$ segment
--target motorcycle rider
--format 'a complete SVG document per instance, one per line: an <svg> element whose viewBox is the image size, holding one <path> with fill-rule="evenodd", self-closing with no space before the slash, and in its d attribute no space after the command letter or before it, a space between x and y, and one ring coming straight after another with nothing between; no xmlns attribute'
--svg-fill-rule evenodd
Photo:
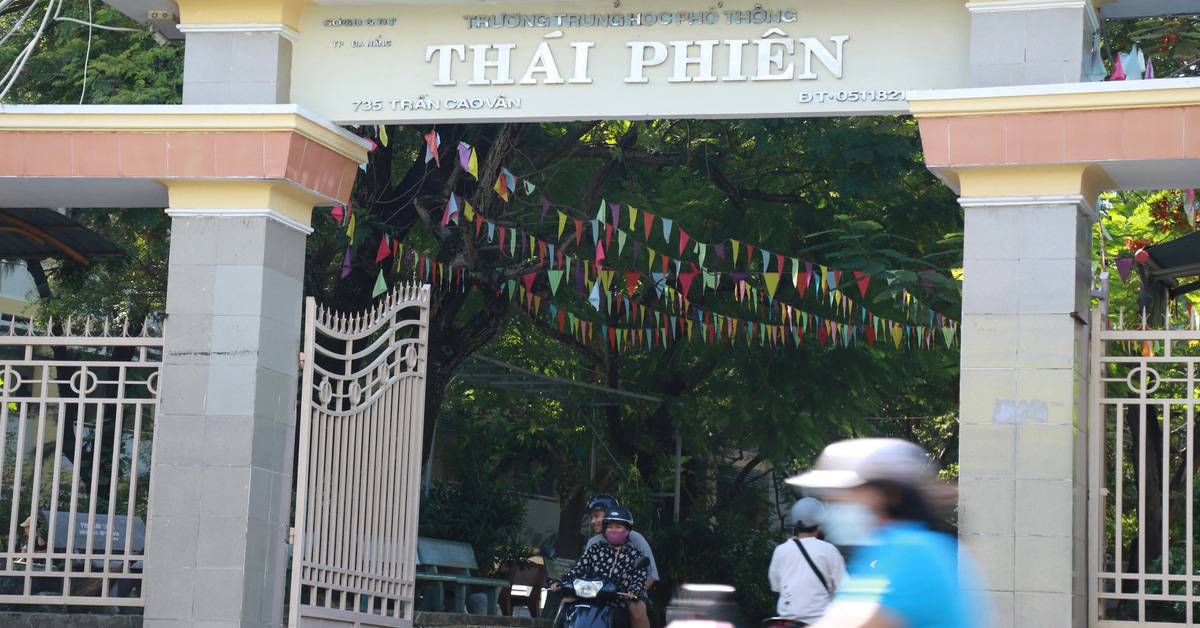
<svg viewBox="0 0 1200 628"><path fill-rule="evenodd" d="M626 507L614 506L602 518L605 542L591 545L575 565L562 576L561 580L568 580L591 573L601 575L614 583L619 590L628 594L624 598L606 602L610 606L627 609L633 602L643 597L648 573L647 567L634 568L634 563L644 555L628 542L633 528L633 517ZM559 582L555 581L550 584L550 591L559 591Z"/></svg>
<svg viewBox="0 0 1200 628"><path fill-rule="evenodd" d="M946 504L939 503L936 476L925 451L918 445L894 438L869 438L840 441L825 448L813 470L788 480L789 484L829 496L823 524L829 540L838 545L854 547L847 582L837 593L826 614L813 628L985 628L991 624L986 602L977 592L983 589L972 560L946 526Z"/></svg>
<svg viewBox="0 0 1200 628"><path fill-rule="evenodd" d="M794 534L774 550L768 574L772 590L778 592L777 615L803 626L807 626L822 618L834 593L847 578L844 558L833 545L818 538L824 514L824 506L819 500L806 496L795 503L791 510L791 519L794 525Z"/></svg>
<svg viewBox="0 0 1200 628"><path fill-rule="evenodd" d="M589 539L586 545L585 550L604 540L603 521L608 511L619 506L618 502L613 496L606 494L597 494L589 501L588 512L594 536ZM649 558L650 562L645 587L647 591L659 578L653 553L644 536L631 529L629 533L628 544ZM642 599L630 601L628 608L632 628L649 628L649 623L646 605Z"/></svg>

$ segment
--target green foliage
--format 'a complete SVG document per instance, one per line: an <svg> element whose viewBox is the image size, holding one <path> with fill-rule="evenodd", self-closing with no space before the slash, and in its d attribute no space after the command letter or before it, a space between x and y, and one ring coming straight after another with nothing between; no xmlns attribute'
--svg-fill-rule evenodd
<svg viewBox="0 0 1200 628"><path fill-rule="evenodd" d="M481 572L487 575L503 569L504 563L519 562L529 557L522 539L525 517L525 497L514 485L513 477L502 469L510 469L515 456L510 448L511 427L507 422L491 419L473 419L468 417L456 424L458 434L473 446L451 448L445 452L443 460L448 470L447 478L433 482L429 492L421 497L419 531L422 536L469 543L474 550Z"/></svg>
<svg viewBox="0 0 1200 628"><path fill-rule="evenodd" d="M160 322L165 305L170 219L160 208L113 210L88 209L70 211L74 218L115 244L125 253L124 257L95 260L88 267L68 259L48 263L47 273L53 288L49 296L43 296L38 302L38 318L42 323L51 318L61 322L69 316L87 316L108 317L118 326L128 321L135 329L145 321Z"/></svg>
<svg viewBox="0 0 1200 628"><path fill-rule="evenodd" d="M55 21L51 22L13 90L5 98L4 103L47 104L79 104L82 94L84 104L176 104L181 102L182 84L183 42L158 45L148 30L109 6L95 2L91 19L95 24L140 30L134 33L91 29L89 52L89 27L78 23ZM32 38L36 25L31 18L0 49L0 66L6 69L11 66L16 55ZM72 3L62 11L64 16L88 22L89 12L87 3ZM0 17L0 32L9 32L20 14L10 14ZM86 59L87 88L83 91ZM41 10L39 6L34 13L39 18Z"/></svg>

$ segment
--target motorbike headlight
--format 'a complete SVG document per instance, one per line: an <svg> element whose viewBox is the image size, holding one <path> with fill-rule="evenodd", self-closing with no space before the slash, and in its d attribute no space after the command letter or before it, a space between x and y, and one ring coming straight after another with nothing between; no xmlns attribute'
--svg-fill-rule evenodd
<svg viewBox="0 0 1200 628"><path fill-rule="evenodd" d="M573 582L576 596L583 598L593 598L597 596L603 583L600 581L592 581L577 579Z"/></svg>

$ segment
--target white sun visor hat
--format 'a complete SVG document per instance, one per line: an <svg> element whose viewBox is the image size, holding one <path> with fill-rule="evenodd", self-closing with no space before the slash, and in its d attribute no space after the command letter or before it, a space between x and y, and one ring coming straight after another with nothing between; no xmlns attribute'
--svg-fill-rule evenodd
<svg viewBox="0 0 1200 628"><path fill-rule="evenodd" d="M889 481L904 484L919 484L934 479L932 466L924 450L919 446L904 440L889 438L865 438L840 441L827 446L823 451L813 469L787 480L790 485L811 489L833 489L850 488L872 481Z"/></svg>

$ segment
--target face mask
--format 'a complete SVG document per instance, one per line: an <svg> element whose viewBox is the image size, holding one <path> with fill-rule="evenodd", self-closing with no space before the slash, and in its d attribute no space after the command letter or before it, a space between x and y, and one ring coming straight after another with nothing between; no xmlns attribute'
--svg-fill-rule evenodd
<svg viewBox="0 0 1200 628"><path fill-rule="evenodd" d="M625 529L611 529L604 532L606 538L611 545L620 545L624 543L629 535L629 531Z"/></svg>
<svg viewBox="0 0 1200 628"><path fill-rule="evenodd" d="M822 526L826 533L828 541L836 545L846 546L869 545L875 544L875 535L878 525L877 518L870 508L863 504L855 503L831 503L826 508L824 520Z"/></svg>

